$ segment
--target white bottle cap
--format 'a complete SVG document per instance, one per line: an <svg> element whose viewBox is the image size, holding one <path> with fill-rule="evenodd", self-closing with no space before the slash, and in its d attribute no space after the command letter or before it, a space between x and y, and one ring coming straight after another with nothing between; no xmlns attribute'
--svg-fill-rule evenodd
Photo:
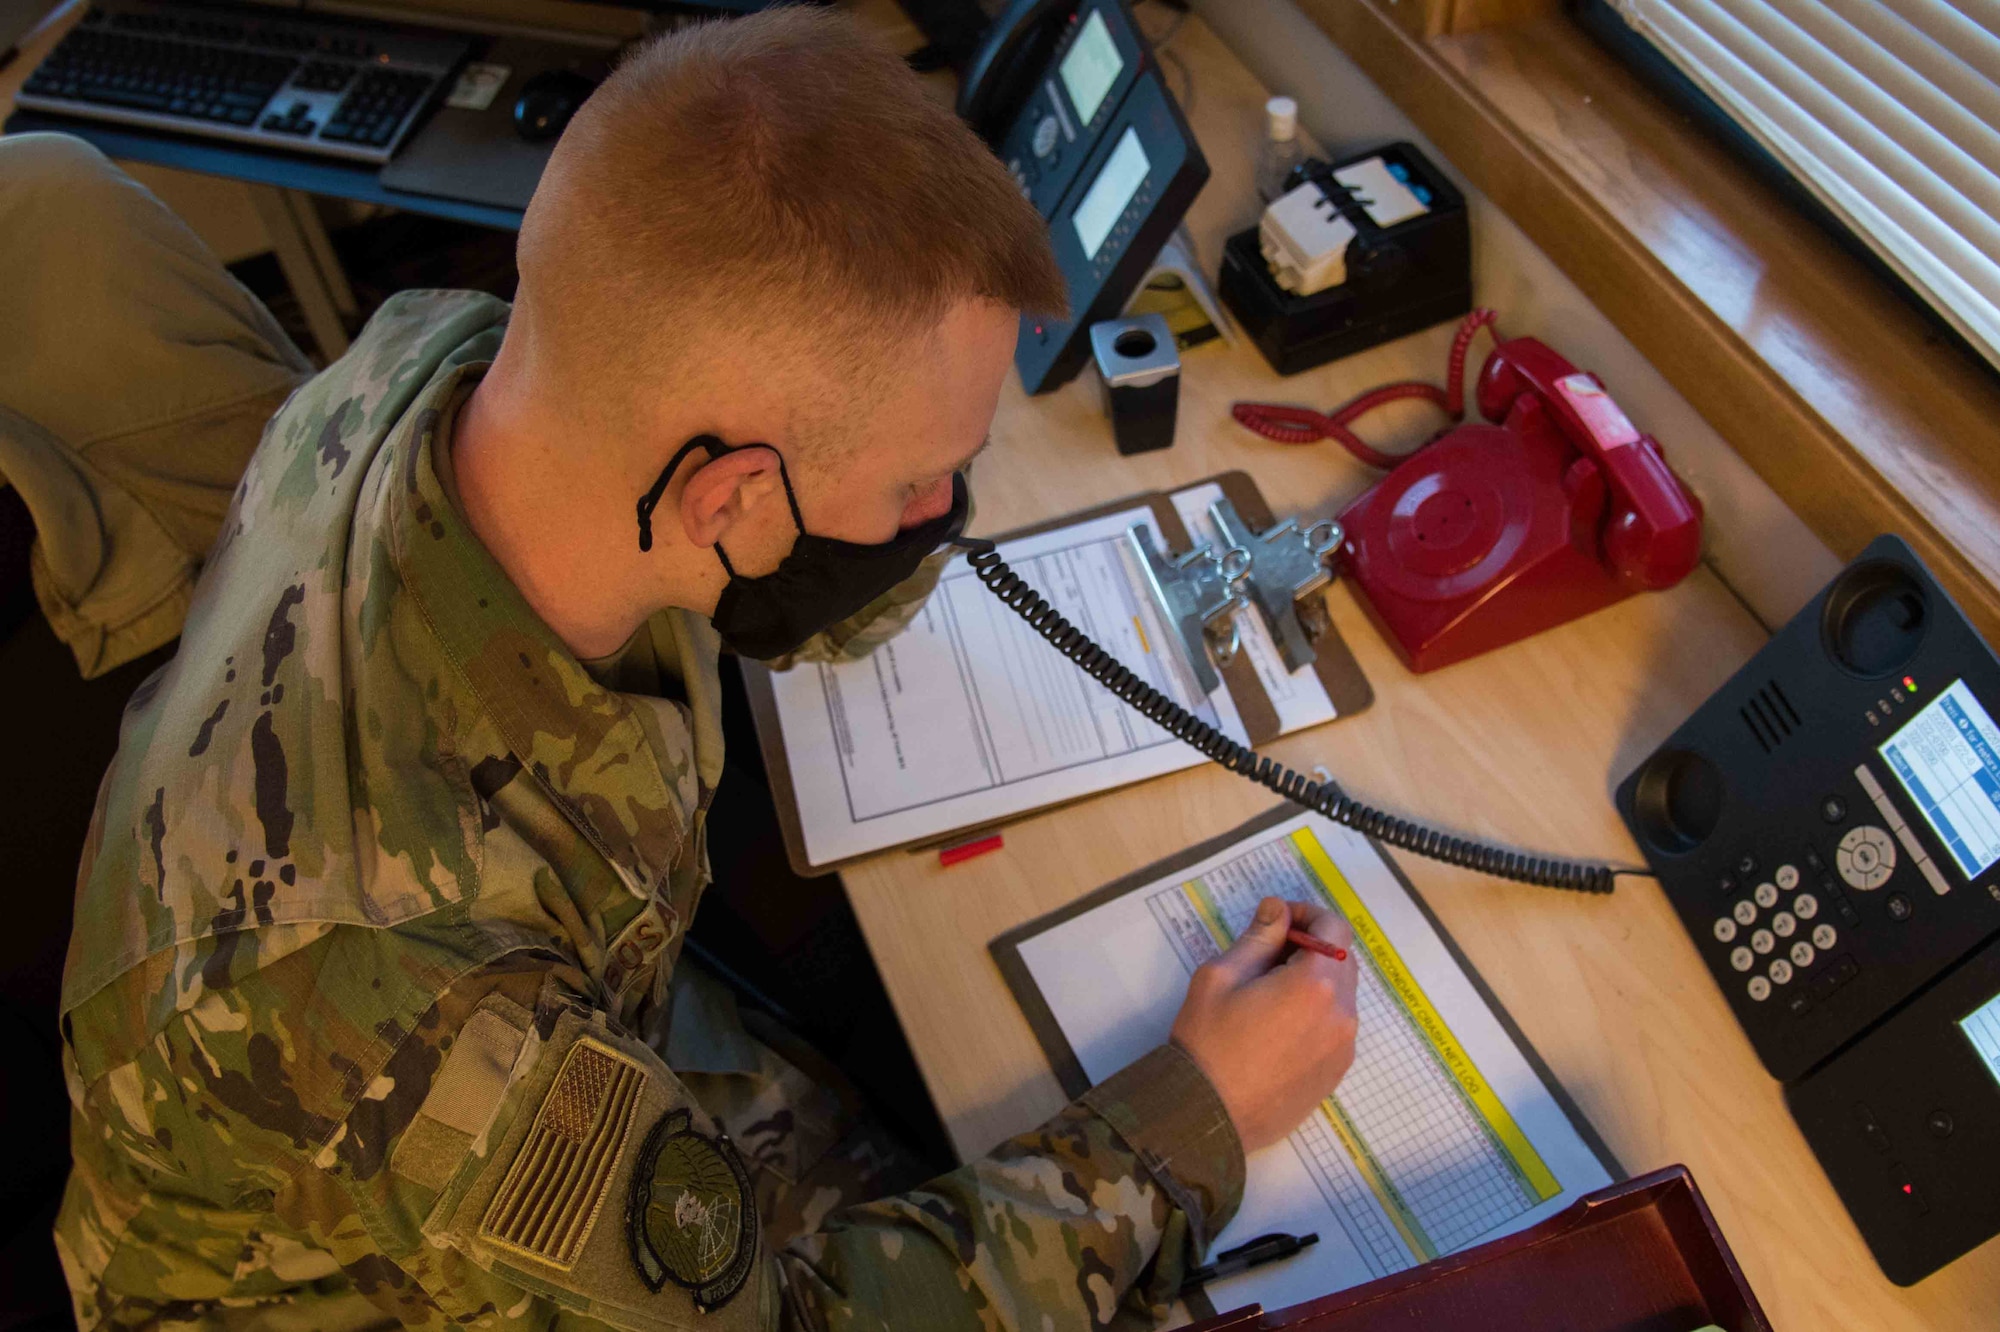
<svg viewBox="0 0 2000 1332"><path fill-rule="evenodd" d="M1265 103L1268 137L1274 141L1289 141L1296 136L1298 109L1295 99L1284 96L1273 96Z"/></svg>

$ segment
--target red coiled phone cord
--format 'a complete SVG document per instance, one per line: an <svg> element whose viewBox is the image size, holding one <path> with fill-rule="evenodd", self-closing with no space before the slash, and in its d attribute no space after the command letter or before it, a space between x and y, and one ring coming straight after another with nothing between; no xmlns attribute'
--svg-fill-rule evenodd
<svg viewBox="0 0 2000 1332"><path fill-rule="evenodd" d="M1284 404L1237 402L1230 410L1240 424L1264 437L1285 444L1304 444L1332 438L1363 463L1385 471L1393 468L1406 457L1384 453L1365 442L1348 427L1361 416L1392 401L1417 398L1432 402L1448 414L1454 424L1464 418L1465 402L1463 379L1470 342L1481 328L1490 328L1496 341L1500 338L1495 311L1478 307L1465 316L1454 337L1448 358L1446 388L1415 380L1394 383L1363 393L1329 414Z"/></svg>

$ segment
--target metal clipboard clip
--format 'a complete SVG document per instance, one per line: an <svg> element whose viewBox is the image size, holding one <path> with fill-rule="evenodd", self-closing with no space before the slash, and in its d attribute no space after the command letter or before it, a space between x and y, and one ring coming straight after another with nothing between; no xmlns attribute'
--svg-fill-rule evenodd
<svg viewBox="0 0 2000 1332"><path fill-rule="evenodd" d="M1180 556L1162 556L1154 545L1151 527L1143 523L1130 526L1126 535L1144 573L1149 591L1168 623L1179 632L1200 689L1207 695L1220 687L1220 679L1210 657L1226 669L1241 647L1235 612L1248 604L1243 581L1252 566L1251 552L1238 546L1226 549L1219 557L1204 543Z"/></svg>
<svg viewBox="0 0 2000 1332"><path fill-rule="evenodd" d="M1339 523L1327 519L1301 530L1296 519L1287 519L1261 534L1253 533L1227 497L1211 504L1210 515L1220 539L1233 549L1250 552L1247 573L1248 596L1256 605L1272 635L1287 671L1296 671L1315 662L1317 655L1312 643L1329 627L1323 601L1315 595L1332 580L1335 560L1345 535Z"/></svg>

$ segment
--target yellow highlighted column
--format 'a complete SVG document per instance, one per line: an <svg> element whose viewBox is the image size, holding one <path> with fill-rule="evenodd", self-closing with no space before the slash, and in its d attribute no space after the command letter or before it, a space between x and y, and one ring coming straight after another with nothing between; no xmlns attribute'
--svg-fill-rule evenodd
<svg viewBox="0 0 2000 1332"><path fill-rule="evenodd" d="M1309 828L1299 828L1291 836L1292 843L1320 883L1331 904L1347 918L1359 946L1366 949L1383 981L1390 988L1538 1201L1546 1201L1560 1193L1561 1186L1505 1106L1436 1011L1377 923Z"/></svg>

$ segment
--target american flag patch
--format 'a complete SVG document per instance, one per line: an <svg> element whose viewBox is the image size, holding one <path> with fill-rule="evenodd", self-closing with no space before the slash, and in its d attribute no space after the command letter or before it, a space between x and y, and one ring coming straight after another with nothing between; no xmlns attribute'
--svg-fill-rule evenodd
<svg viewBox="0 0 2000 1332"><path fill-rule="evenodd" d="M575 1264L594 1225L625 1143L644 1082L644 1072L633 1060L591 1039L573 1044L542 1103L531 1128L481 1222L480 1237L487 1242L565 1271Z"/></svg>

